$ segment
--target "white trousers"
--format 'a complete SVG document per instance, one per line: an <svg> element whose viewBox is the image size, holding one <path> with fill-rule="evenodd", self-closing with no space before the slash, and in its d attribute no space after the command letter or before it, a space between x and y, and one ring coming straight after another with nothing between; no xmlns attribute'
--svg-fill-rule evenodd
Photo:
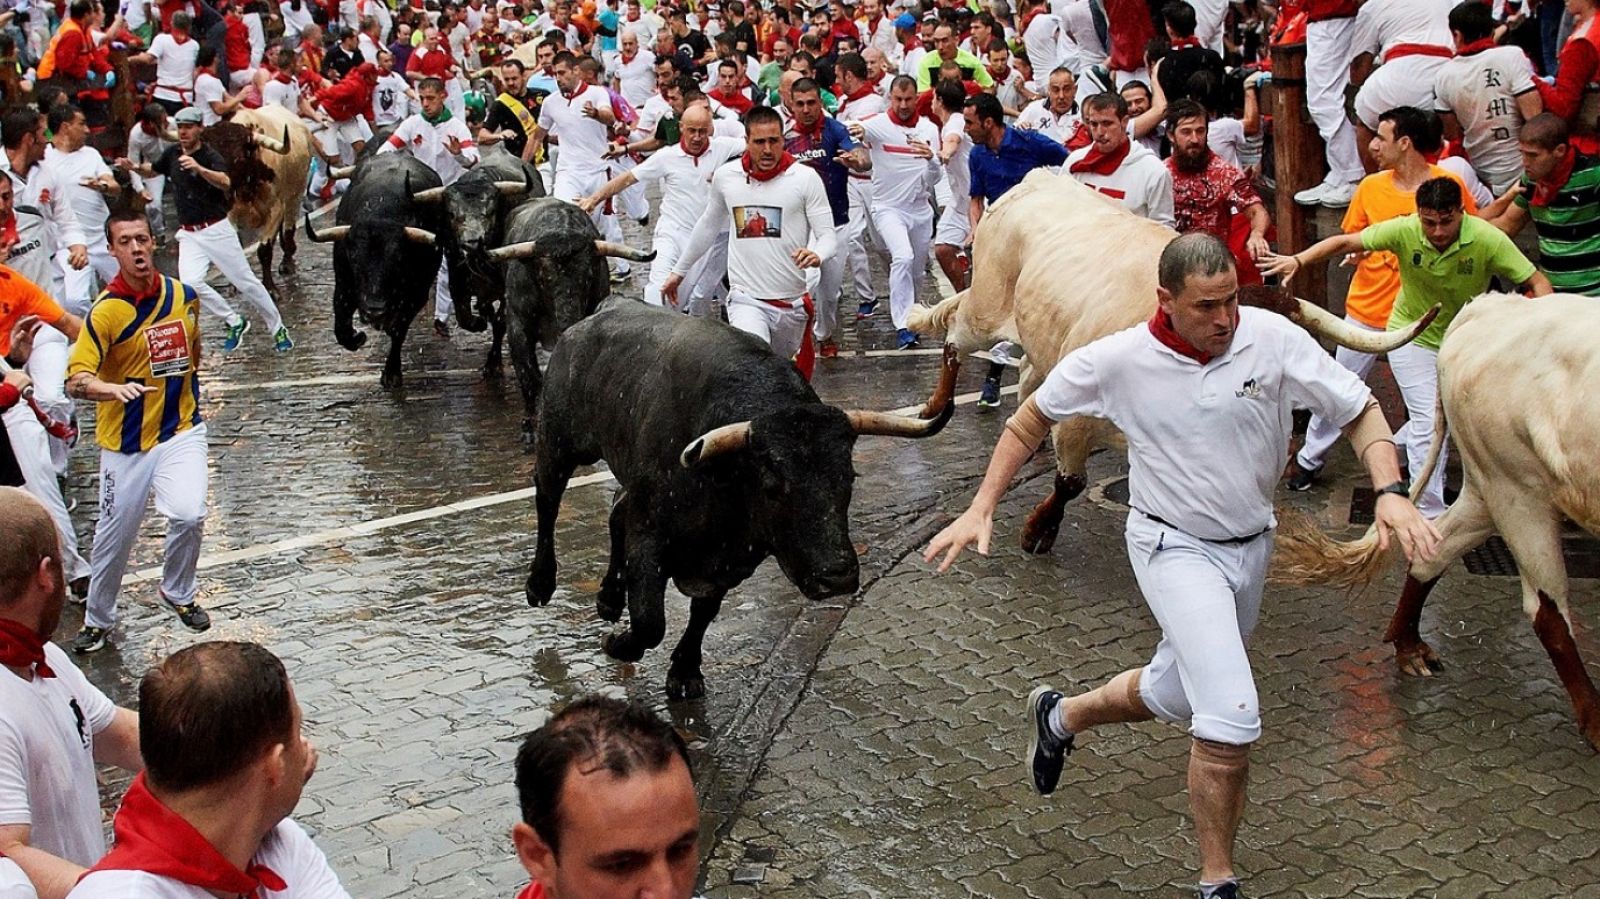
<svg viewBox="0 0 1600 899"><path fill-rule="evenodd" d="M569 202L594 194L608 181L609 168L587 170L557 165L551 196ZM605 203L600 205L590 214L603 239L621 243L623 236L615 215L605 212ZM616 271L624 274L631 271L631 265L625 260L613 258L612 263Z"/></svg>
<svg viewBox="0 0 1600 899"><path fill-rule="evenodd" d="M241 320L241 316L206 281L209 268L213 265L261 315L270 336L284 324L272 298L247 261L234 226L225 218L201 230L178 230L177 239L179 245L178 276L180 281L196 290L204 309L223 318L231 326Z"/></svg>
<svg viewBox="0 0 1600 899"><path fill-rule="evenodd" d="M808 270L808 281L812 279L811 271L816 272L812 289L816 312L813 330L817 342L833 339L838 327L839 311L845 265L844 255L836 251L815 270Z"/></svg>
<svg viewBox="0 0 1600 899"><path fill-rule="evenodd" d="M680 310L702 316L705 310L697 308L716 286L705 282L720 280L726 269L726 238L714 242L714 247L688 269L678 291ZM658 230L653 236L652 249L656 252L643 293L643 299L651 305L662 306L666 303L662 290L667 278L675 267L683 248L689 242L690 234Z"/></svg>
<svg viewBox="0 0 1600 899"><path fill-rule="evenodd" d="M436 278L435 287L435 304L434 317L436 321L447 322L453 314L453 296L450 288L448 263L446 259L442 258Z"/></svg>
<svg viewBox="0 0 1600 899"><path fill-rule="evenodd" d="M922 206L913 211L879 205L871 210L875 229L890 257L889 286L891 315L894 327L898 329L907 327L909 311L919 295L925 279L927 259L933 233L934 220L930 207Z"/></svg>
<svg viewBox="0 0 1600 899"><path fill-rule="evenodd" d="M840 250L844 255L859 300L865 301L875 299L875 293L871 285L870 268L866 247L871 216L872 201L870 180L851 177L847 180L847 194L849 199L848 222L844 229L845 246Z"/></svg>
<svg viewBox="0 0 1600 899"><path fill-rule="evenodd" d="M1188 722L1193 737L1233 745L1248 745L1260 737L1260 706L1247 652L1247 643L1256 626L1273 543L1271 533L1240 545L1206 541L1152 520L1131 509L1124 534L1136 580L1162 631L1161 640L1140 678L1140 697L1156 718L1173 723Z"/></svg>
<svg viewBox="0 0 1600 899"><path fill-rule="evenodd" d="M166 231L163 204L164 191L166 184L166 177L158 175L142 179L146 190L150 197L150 201L146 207L146 216L154 235L159 239L164 239Z"/></svg>
<svg viewBox="0 0 1600 899"><path fill-rule="evenodd" d="M644 182L637 181L617 195L614 201L623 214L635 220L643 219L651 213ZM608 180L633 169L637 165L632 156L626 154L611 161L611 167L607 174Z"/></svg>
<svg viewBox="0 0 1600 899"><path fill-rule="evenodd" d="M1407 409L1409 420L1395 436L1406 449L1408 474L1414 483L1423 467L1436 424L1435 411L1438 390L1437 373L1437 351L1410 343L1388 353L1389 363ZM1426 518L1436 518L1445 511L1443 492L1445 466L1448 459L1448 442L1441 449L1441 454L1433 474L1419 498L1417 508Z"/></svg>
<svg viewBox="0 0 1600 899"><path fill-rule="evenodd" d="M800 350L808 323L808 317L802 301L796 297L787 307L779 306L754 298L738 289L731 289L728 296L728 320L733 327L757 337L768 343L776 355L786 359L793 358Z"/></svg>
<svg viewBox="0 0 1600 899"><path fill-rule="evenodd" d="M1297 455L1297 462L1303 468L1314 471L1322 467L1327 452L1337 441L1342 433L1341 429L1319 415L1313 414L1309 423L1304 443ZM1376 356L1351 349L1340 345L1335 352L1335 361L1364 380L1376 361ZM1349 325L1362 331L1379 331L1384 329L1374 328L1347 315L1344 320Z"/></svg>
<svg viewBox="0 0 1600 899"><path fill-rule="evenodd" d="M206 427L201 424L182 432L146 452L128 454L101 448L100 515L91 554L92 573L84 624L108 629L117 622L117 600L132 546L136 539L153 491L156 511L168 519L160 593L172 606L191 604L198 592L196 570L207 509L208 472Z"/></svg>
<svg viewBox="0 0 1600 899"><path fill-rule="evenodd" d="M108 251L105 241L92 236L87 245L89 264L81 269L73 269L69 263L70 250L66 248L58 249L56 258L62 277L62 298L64 309L80 317L86 317L100 286L109 283L118 274L118 265Z"/></svg>
<svg viewBox="0 0 1600 899"><path fill-rule="evenodd" d="M1354 16L1308 23L1306 71L1307 108L1326 144L1326 158L1329 169L1328 182L1349 183L1359 181L1365 174L1357 152L1354 129L1345 114L1344 92L1349 82L1350 46L1355 26Z"/></svg>
<svg viewBox="0 0 1600 899"><path fill-rule="evenodd" d="M88 575L91 568L81 555L76 534L57 480L58 470L52 458L51 438L26 402L20 402L4 413L5 430L24 478L24 488L44 506L55 525L61 542L64 573L68 581Z"/></svg>
<svg viewBox="0 0 1600 899"><path fill-rule="evenodd" d="M1369 130L1377 131L1379 116L1390 109L1405 106L1428 110L1434 109L1436 75L1447 60L1443 58L1420 55L1410 55L1397 58L1376 68L1358 90L1354 105L1358 121Z"/></svg>

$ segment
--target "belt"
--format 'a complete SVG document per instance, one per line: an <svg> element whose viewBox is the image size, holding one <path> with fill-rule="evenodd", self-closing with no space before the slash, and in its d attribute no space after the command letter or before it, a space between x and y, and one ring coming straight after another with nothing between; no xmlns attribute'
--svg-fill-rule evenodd
<svg viewBox="0 0 1600 899"><path fill-rule="evenodd" d="M180 229L184 231L200 231L210 227L222 221L222 217L204 222L195 224L181 224Z"/></svg>
<svg viewBox="0 0 1600 899"><path fill-rule="evenodd" d="M1398 58L1409 56L1427 56L1443 58L1452 58L1455 54L1451 48L1441 46L1416 43L1402 43L1389 48L1384 54L1384 62L1390 62Z"/></svg>
<svg viewBox="0 0 1600 899"><path fill-rule="evenodd" d="M1176 529L1205 542L1227 545L1242 545L1252 542L1270 531L1271 527L1264 528L1250 535L1216 539L1199 537L1157 516L1136 508L1132 507L1146 518L1158 524Z"/></svg>

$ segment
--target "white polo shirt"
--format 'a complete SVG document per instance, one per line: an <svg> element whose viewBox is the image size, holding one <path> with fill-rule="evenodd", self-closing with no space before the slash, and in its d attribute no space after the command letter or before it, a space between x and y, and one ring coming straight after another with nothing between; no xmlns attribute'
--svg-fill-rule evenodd
<svg viewBox="0 0 1600 899"><path fill-rule="evenodd" d="M1497 192L1503 192L1524 172L1518 137L1523 120L1516 98L1535 89L1531 64L1521 49L1513 46L1491 48L1468 56L1458 56L1444 62L1435 73L1436 111L1454 113L1462 130L1464 147L1474 168L1486 178Z"/></svg>
<svg viewBox="0 0 1600 899"><path fill-rule="evenodd" d="M745 142L741 139L726 137L713 137L705 153L693 158L683 148L681 143L662 148L630 171L641 182L661 182L661 195L656 235L671 235L677 239L686 239L694 229L709 200L711 178L722 164L737 158L744 152Z"/></svg>
<svg viewBox="0 0 1600 899"><path fill-rule="evenodd" d="M631 60L624 59L620 53L613 58L611 76L617 79L620 93L636 110L647 103L656 90L654 67L656 58L651 51L641 48Z"/></svg>
<svg viewBox="0 0 1600 899"><path fill-rule="evenodd" d="M227 93L222 81L210 72L202 72L196 76L194 83L194 94L193 105L200 109L202 116L202 124L207 127L217 124L222 120L221 115L214 111L211 105L212 101L221 102L227 100Z"/></svg>
<svg viewBox="0 0 1600 899"><path fill-rule="evenodd" d="M1276 312L1241 307L1239 324L1228 352L1204 365L1159 343L1145 323L1092 342L1061 359L1033 396L1044 416L1058 422L1076 414L1109 420L1128 437L1130 505L1199 538L1217 540L1253 535L1275 524L1272 499L1287 456L1294 409L1308 408L1342 428L1364 410L1371 393L1362 380L1339 364L1304 330Z"/></svg>
<svg viewBox="0 0 1600 899"><path fill-rule="evenodd" d="M886 113L862 121L864 132L861 142L868 147L872 166L871 179L874 204L918 214L931 214L929 203L930 191L942 168L937 159L939 129L929 118L920 116L912 126L896 125ZM935 152L934 159L924 159L918 156L910 145L912 138L922 141Z"/></svg>
<svg viewBox="0 0 1600 899"><path fill-rule="evenodd" d="M539 125L560 140L560 149L557 166L576 173L589 174L603 171L608 167L603 155L608 145L608 129L604 124L583 114L586 105L591 104L597 109L610 109L610 95L605 89L595 85L586 85L570 98L558 91L547 96L542 103L539 114Z"/></svg>
<svg viewBox="0 0 1600 899"><path fill-rule="evenodd" d="M452 136L460 142L463 155L469 164L475 164L479 157L479 152L469 128L461 118L454 116L436 125L426 121L420 112L410 116L398 125L378 152L391 152L404 149L439 174L443 185L450 186L465 172L467 168L446 147L446 138Z"/></svg>
<svg viewBox="0 0 1600 899"><path fill-rule="evenodd" d="M808 291L805 271L796 266L791 256L797 249L808 248L825 261L834 255L837 245L831 210L821 178L810 166L796 162L780 175L764 182L748 177L737 159L720 166L712 177L710 197L689 241L679 255L675 271L681 274L706 254L714 241L726 232L728 244L728 276L731 289L742 291L757 299L795 299Z"/></svg>
<svg viewBox="0 0 1600 899"><path fill-rule="evenodd" d="M156 86L152 94L155 99L179 102L187 105L192 102L192 92L197 55L200 45L192 36L179 45L169 33L164 32L154 37L148 51L156 60Z"/></svg>
<svg viewBox="0 0 1600 899"><path fill-rule="evenodd" d="M45 645L46 662L57 677L25 680L8 668L0 667L0 825L29 825L30 846L82 866L92 865L108 850L102 828L93 748L95 736L113 723L117 707L99 690L88 682L63 650L51 642Z"/></svg>
<svg viewBox="0 0 1600 899"><path fill-rule="evenodd" d="M57 188L69 203L88 243L92 245L104 243L104 224L109 215L109 210L101 193L82 184L83 180L112 174L101 155L91 147L85 146L71 153L64 153L52 145L47 147L41 164L54 178Z"/></svg>
<svg viewBox="0 0 1600 899"><path fill-rule="evenodd" d="M1131 212L1170 227L1175 227L1173 188L1169 170L1155 154L1138 142L1132 142L1127 156L1117 170L1108 175L1083 172L1071 172L1071 166L1088 155L1094 149L1092 144L1072 152L1061 170L1062 174L1069 174L1081 183L1119 201Z"/></svg>
<svg viewBox="0 0 1600 899"><path fill-rule="evenodd" d="M297 79L292 79L286 82L275 78L266 82L261 91L263 105L279 105L298 116L300 112L299 105L302 92L300 84Z"/></svg>
<svg viewBox="0 0 1600 899"><path fill-rule="evenodd" d="M1058 115L1051 110L1048 96L1035 100L1019 112L1014 125L1019 128L1035 130L1050 137L1058 143L1065 145L1066 141L1074 135L1080 122L1080 107L1076 104L1066 112Z"/></svg>
<svg viewBox="0 0 1600 899"><path fill-rule="evenodd" d="M253 864L266 866L283 879L287 887L281 891L261 889L259 899L350 899L348 894L329 865L323 853L299 825L291 819L284 819L269 833L252 859ZM104 870L89 873L67 895L73 899L216 899L210 891L170 878L133 870Z"/></svg>

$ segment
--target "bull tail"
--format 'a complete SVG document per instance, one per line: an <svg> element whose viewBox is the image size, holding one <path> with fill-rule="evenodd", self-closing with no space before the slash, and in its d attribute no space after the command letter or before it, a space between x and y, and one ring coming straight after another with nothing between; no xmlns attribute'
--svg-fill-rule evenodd
<svg viewBox="0 0 1600 899"><path fill-rule="evenodd" d="M1310 515L1295 509L1280 509L1278 528L1268 580L1275 584L1298 586L1333 586L1357 593L1370 586L1389 566L1392 549L1380 549L1376 525L1356 540L1340 542L1327 536Z"/></svg>
<svg viewBox="0 0 1600 899"><path fill-rule="evenodd" d="M958 311L961 303L967 295L967 291L961 291L930 308L921 304L912 304L907 323L908 329L921 336L932 337L948 332L951 320Z"/></svg>

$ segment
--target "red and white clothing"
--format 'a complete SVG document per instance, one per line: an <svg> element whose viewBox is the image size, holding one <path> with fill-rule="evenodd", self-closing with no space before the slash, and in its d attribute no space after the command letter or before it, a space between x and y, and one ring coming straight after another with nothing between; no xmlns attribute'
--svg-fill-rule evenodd
<svg viewBox="0 0 1600 899"><path fill-rule="evenodd" d="M290 111L296 115L300 115L300 104L303 88L297 79L287 78L280 75L267 82L262 88L262 105L278 105Z"/></svg>
<svg viewBox="0 0 1600 899"><path fill-rule="evenodd" d="M909 313L919 294L926 274L926 260L933 236L932 190L942 170L937 158L940 135L938 127L931 119L919 116L908 122L898 122L891 112L864 120L861 143L868 148L872 165L870 211L875 232L890 255L889 284L892 320L897 329L907 327ZM935 154L924 159L913 146L918 141Z"/></svg>
<svg viewBox="0 0 1600 899"><path fill-rule="evenodd" d="M8 858L0 857L0 899L37 899L37 894L29 878L15 862Z"/></svg>
<svg viewBox="0 0 1600 899"><path fill-rule="evenodd" d="M1065 65L1077 75L1090 67L1106 64L1108 49L1096 28L1093 8L1090 0L1052 0L1052 11L1060 23L1060 65ZM1047 79L1048 73L1035 69L1035 77Z"/></svg>
<svg viewBox="0 0 1600 899"><path fill-rule="evenodd" d="M410 87L404 76L396 72L379 75L373 93L372 105L374 126L382 128L400 122L412 113L412 104L409 92Z"/></svg>
<svg viewBox="0 0 1600 899"><path fill-rule="evenodd" d="M116 706L77 669L64 651L48 641L43 647L44 663L55 675L45 678L36 667L28 681L9 668L0 666L0 825L25 825L31 827L30 846L79 865L91 865L107 851L100 813L93 747L95 736L114 723Z"/></svg>
<svg viewBox="0 0 1600 899"><path fill-rule="evenodd" d="M1448 13L1455 3L1450 0L1367 0L1358 12L1350 49L1351 57L1370 52L1382 63L1360 87L1354 102L1357 120L1369 129L1376 131L1379 114L1402 105L1431 110L1435 101L1434 86L1440 67L1453 56L1454 41L1448 25Z"/></svg>
<svg viewBox="0 0 1600 899"><path fill-rule="evenodd" d="M1170 227L1175 225L1171 176L1163 162L1154 154L1138 143L1128 142L1125 156L1119 160L1102 158L1092 144L1075 151L1069 156L1062 172L1120 202L1132 213Z"/></svg>
<svg viewBox="0 0 1600 899"><path fill-rule="evenodd" d="M895 30L892 16L881 15L875 20L862 20L856 24L861 37L861 47L863 51L870 46L880 50L891 65L898 65L903 52Z"/></svg>
<svg viewBox="0 0 1600 899"><path fill-rule="evenodd" d="M1061 60L1061 22L1055 14L1041 11L1024 17L1022 40L1027 58L1037 78L1047 79L1049 73L1059 65Z"/></svg>
<svg viewBox="0 0 1600 899"><path fill-rule="evenodd" d="M188 105L193 103L193 87L199 43L191 37L186 37L180 44L171 33L163 32L153 38L148 51L156 60L156 86L151 94L155 99Z"/></svg>
<svg viewBox="0 0 1600 899"><path fill-rule="evenodd" d="M607 90L595 85L583 85L571 96L558 92L548 95L540 106L539 125L560 141L552 195L560 199L572 201L595 192L607 178L608 165L603 156L609 144L609 128L598 120L584 114L585 108L608 109L612 103Z"/></svg>
<svg viewBox="0 0 1600 899"><path fill-rule="evenodd" d="M90 255L90 265L82 269L74 269L67 263L71 251L66 247L57 247L57 262L61 275L62 290L60 296L66 309L76 315L86 316L95 294L95 277L106 283L116 276L118 265L109 254L104 235L104 225L110 213L102 194L84 185L82 181L112 175L99 151L87 146L66 154L52 145L47 147L44 158L38 165L52 176L60 196L68 202L81 228Z"/></svg>
<svg viewBox="0 0 1600 899"><path fill-rule="evenodd" d="M969 158L973 141L966 135L964 115L953 112L940 128L940 141L945 142L953 138L959 140L959 148L947 163L943 165L945 190L940 193L948 193L948 197L940 197L943 206L935 228L934 243L963 247L970 242L972 232L969 209L970 177Z"/></svg>
<svg viewBox="0 0 1600 899"><path fill-rule="evenodd" d="M416 113L404 120L394 131L379 152L391 152L403 149L438 173L444 186L452 184L479 159L479 152L469 128L461 119L449 114L439 122L429 122L422 113ZM452 137L460 143L460 157L450 151L446 140Z"/></svg>
<svg viewBox="0 0 1600 899"><path fill-rule="evenodd" d="M737 159L744 152L745 142L737 138L715 137L700 156L690 156L681 143L658 150L631 171L640 184L659 181L661 196L652 247L656 253L644 294L645 301L655 305L663 305L661 288L680 257L680 250L686 245L710 199L712 175L726 162ZM706 265L723 254L708 253L686 272L680 297L688 298L707 275L720 280L724 266Z"/></svg>
<svg viewBox="0 0 1600 899"><path fill-rule="evenodd" d="M1474 169L1497 196L1517 182L1525 170L1517 137L1524 120L1516 99L1536 89L1531 65L1525 53L1518 47L1504 46L1470 50L1438 66L1435 83L1436 111L1453 113L1462 131L1465 151Z"/></svg>
<svg viewBox="0 0 1600 899"><path fill-rule="evenodd" d="M858 296L864 300L874 297L867 246L870 224L871 174L851 171L848 176L847 193L849 201L848 220L840 237L841 241L842 265L848 268ZM888 105L882 95L870 91L855 97L843 96L836 117L841 122L859 122L886 111ZM786 131L791 124L786 120Z"/></svg>
<svg viewBox="0 0 1600 899"><path fill-rule="evenodd" d="M202 116L202 124L207 127L217 124L222 120L221 115L215 111L211 104L215 102L224 102L227 98L227 91L221 80L210 69L200 71L196 74L194 82L193 105L200 109Z"/></svg>
<svg viewBox="0 0 1600 899"><path fill-rule="evenodd" d="M1021 111L1014 123L1016 127L1035 130L1072 149L1076 149L1086 144L1089 138L1080 116L1080 107L1076 104L1066 112L1058 114L1053 111L1048 97L1042 97L1034 101Z"/></svg>
<svg viewBox="0 0 1600 899"><path fill-rule="evenodd" d="M656 91L654 68L656 57L650 50L641 49L631 58L619 53L613 58L610 75L616 81L618 90L631 106L638 109L647 104Z"/></svg>

